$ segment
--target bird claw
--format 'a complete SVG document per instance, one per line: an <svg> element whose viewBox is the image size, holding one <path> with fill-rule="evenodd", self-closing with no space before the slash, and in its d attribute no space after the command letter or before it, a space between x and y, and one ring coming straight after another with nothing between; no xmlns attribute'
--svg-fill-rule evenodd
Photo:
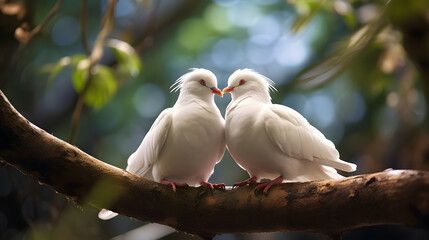
<svg viewBox="0 0 429 240"><path fill-rule="evenodd" d="M211 183L205 181L201 181L200 184L201 186L205 186L210 188L213 189L225 189L225 187L224 183L215 184L211 184Z"/></svg>
<svg viewBox="0 0 429 240"><path fill-rule="evenodd" d="M224 183L220 183L218 184L212 184L215 189L221 189L225 190L225 184Z"/></svg>
<svg viewBox="0 0 429 240"><path fill-rule="evenodd" d="M161 184L167 185L171 185L173 191L176 192L176 187L183 187L190 186L186 183L178 183L171 181L167 180L163 180L162 179Z"/></svg>
<svg viewBox="0 0 429 240"><path fill-rule="evenodd" d="M284 178L281 176L280 176L275 179L267 182L261 183L256 186L256 189L264 189L263 192L265 195L267 194L269 189L274 185L276 185L282 183Z"/></svg>
<svg viewBox="0 0 429 240"><path fill-rule="evenodd" d="M267 182L261 183L256 186L255 191L260 189L264 189L263 192L264 194L268 194L267 193L269 189L273 185L272 182L273 181L271 181Z"/></svg>
<svg viewBox="0 0 429 240"><path fill-rule="evenodd" d="M256 183L257 179L255 176L252 177L244 181L235 183L233 186L233 188L239 187L253 183Z"/></svg>

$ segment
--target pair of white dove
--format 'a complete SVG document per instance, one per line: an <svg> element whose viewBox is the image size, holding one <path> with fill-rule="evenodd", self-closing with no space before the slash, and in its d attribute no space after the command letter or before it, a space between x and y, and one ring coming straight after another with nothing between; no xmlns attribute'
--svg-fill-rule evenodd
<svg viewBox="0 0 429 240"><path fill-rule="evenodd" d="M190 185L195 186L201 185L213 188L223 188L224 184L211 184L207 182L214 170L214 166L220 161L227 147L233 158L251 177L247 180L233 185L240 186L263 179L272 180L257 185L258 189L264 188L265 194L273 184L278 184L284 181L306 181L344 178L334 169L351 172L356 170L356 165L340 160L338 152L333 143L307 121L304 117L294 110L282 105L272 104L269 91L275 89L270 79L250 69L237 70L229 78L227 87L221 91L217 88L217 78L211 71L204 69L193 69L179 78L172 87L172 91L181 90L178 99L174 106L163 111L155 121L138 148L128 159L127 171L161 183L171 185L173 190L178 186ZM226 110L225 121L222 117L214 101L214 94L221 95L227 92L232 93L232 99ZM118 214L104 209L99 212L100 219L110 219Z"/></svg>

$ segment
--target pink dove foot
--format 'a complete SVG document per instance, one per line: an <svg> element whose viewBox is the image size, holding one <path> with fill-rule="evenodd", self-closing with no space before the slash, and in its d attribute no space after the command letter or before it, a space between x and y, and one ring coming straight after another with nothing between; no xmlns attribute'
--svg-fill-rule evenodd
<svg viewBox="0 0 429 240"><path fill-rule="evenodd" d="M176 191L176 187L185 187L189 185L186 183L178 183L171 181L167 180L163 180L162 179L161 184L167 185L171 185L172 187L172 189L175 193Z"/></svg>
<svg viewBox="0 0 429 240"><path fill-rule="evenodd" d="M252 183L256 183L257 179L257 177L255 176L252 177L244 181L235 183L233 186L233 188L238 187L239 187Z"/></svg>
<svg viewBox="0 0 429 240"><path fill-rule="evenodd" d="M201 186L205 186L210 188L213 189L225 189L225 185L222 183L216 184L212 184L208 182L204 181L201 181L200 184Z"/></svg>
<svg viewBox="0 0 429 240"><path fill-rule="evenodd" d="M262 183L257 186L256 189L260 189L264 188L263 192L265 193L263 194L267 194L268 190L272 187L271 186L278 184L281 184L282 183L284 178L281 176L280 176L275 179L274 180Z"/></svg>

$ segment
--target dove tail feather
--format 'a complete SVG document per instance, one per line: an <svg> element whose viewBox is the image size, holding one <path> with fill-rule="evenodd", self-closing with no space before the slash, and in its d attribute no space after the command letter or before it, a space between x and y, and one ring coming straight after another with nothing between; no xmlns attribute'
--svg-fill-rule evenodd
<svg viewBox="0 0 429 240"><path fill-rule="evenodd" d="M345 177L337 173L337 172L334 168L323 166L322 165L323 172L325 176L326 174L327 178L324 178L329 180L330 179L337 180L345 178Z"/></svg>
<svg viewBox="0 0 429 240"><path fill-rule="evenodd" d="M338 159L334 161L332 160L323 159L319 158L314 158L315 162L316 162L323 165L335 168L336 169L347 172L355 172L357 167L356 164L346 162L342 160Z"/></svg>
<svg viewBox="0 0 429 240"><path fill-rule="evenodd" d="M331 167L311 165L308 165L307 168L310 171L306 174L300 175L290 179L285 180L291 182L306 182L310 181L327 180L337 180L345 178L345 177L337 173L335 169Z"/></svg>
<svg viewBox="0 0 429 240"><path fill-rule="evenodd" d="M330 167L322 166L321 167L319 171L313 171L311 175L309 176L308 177L313 180L337 180L345 178L345 177L337 173L337 172L334 168Z"/></svg>
<svg viewBox="0 0 429 240"><path fill-rule="evenodd" d="M103 209L99 212L98 217L103 220L108 220L112 218L117 216L118 214L116 213L106 209Z"/></svg>

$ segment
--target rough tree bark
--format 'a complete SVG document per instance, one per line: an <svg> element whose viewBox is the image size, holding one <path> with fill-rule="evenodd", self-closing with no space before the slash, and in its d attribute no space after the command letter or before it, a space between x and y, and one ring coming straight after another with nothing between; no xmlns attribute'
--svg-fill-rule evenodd
<svg viewBox="0 0 429 240"><path fill-rule="evenodd" d="M159 184L117 168L100 161L32 124L16 111L0 90L0 160L5 162L53 189L78 204L88 203L98 208L107 208L124 215L145 221L161 223L185 232L207 236L224 233L264 232L277 231L301 231L322 233L333 236L358 227L385 224L393 224L429 228L429 172L408 170L391 170L378 173L349 177L342 180L299 183L286 183L273 187L267 195L255 190L255 185L229 190L212 190L205 187L193 188L194 187L180 188L174 193L170 187Z"/></svg>

